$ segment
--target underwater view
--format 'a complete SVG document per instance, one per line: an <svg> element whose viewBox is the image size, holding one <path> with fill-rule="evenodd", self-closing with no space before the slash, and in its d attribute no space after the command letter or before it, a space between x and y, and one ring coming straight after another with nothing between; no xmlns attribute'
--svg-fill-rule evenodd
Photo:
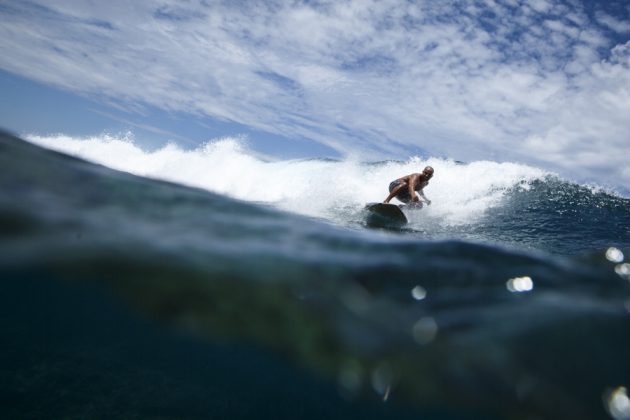
<svg viewBox="0 0 630 420"><path fill-rule="evenodd" d="M542 169L518 164L487 161L463 162L418 156L405 161L367 162L325 159L265 160L234 139L223 139L187 151L172 145L147 152L125 138L16 137L4 132L0 137L0 265L3 344L1 348L0 400L4 418L305 419L583 419L630 418L630 261L630 199L617 192L570 182ZM433 203L419 210L405 210L409 223L395 227L368 224L366 203L384 201L390 181L428 165L436 171L425 192Z"/></svg>

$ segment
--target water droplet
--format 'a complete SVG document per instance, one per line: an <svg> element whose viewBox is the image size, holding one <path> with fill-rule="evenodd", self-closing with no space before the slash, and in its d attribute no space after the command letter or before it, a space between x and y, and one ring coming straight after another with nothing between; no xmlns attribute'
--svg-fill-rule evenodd
<svg viewBox="0 0 630 420"><path fill-rule="evenodd" d="M412 335L414 339L418 344L423 345L427 344L433 341L438 331L438 327L436 321L431 317L425 317L420 319L416 322L412 328Z"/></svg>
<svg viewBox="0 0 630 420"><path fill-rule="evenodd" d="M369 301L370 298L368 293L361 287L354 287L353 289L346 292L341 295L343 301L347 308L354 313L362 315L366 313L369 309L370 304Z"/></svg>
<svg viewBox="0 0 630 420"><path fill-rule="evenodd" d="M607 405L608 413L616 420L626 420L630 419L630 399L628 396L626 387L622 386L606 393L604 398Z"/></svg>
<svg viewBox="0 0 630 420"><path fill-rule="evenodd" d="M383 401L387 401L390 393L392 384L394 379L394 375L393 371L388 363L382 363L372 372L372 384L373 388L378 394L383 396Z"/></svg>
<svg viewBox="0 0 630 420"><path fill-rule="evenodd" d="M418 285L419 286L414 287L411 292L412 296L415 300L422 300L426 298L427 292L423 287Z"/></svg>
<svg viewBox="0 0 630 420"><path fill-rule="evenodd" d="M619 264L615 266L615 272L620 276L629 280L630 280L630 263L622 263L624 264Z"/></svg>
<svg viewBox="0 0 630 420"><path fill-rule="evenodd" d="M532 279L528 275L523 277L518 277L510 279L506 282L506 286L509 291L513 293L529 292L533 289L534 285Z"/></svg>
<svg viewBox="0 0 630 420"><path fill-rule="evenodd" d="M349 399L355 398L361 388L363 381L363 370L358 362L354 360L351 360L343 365L339 373L338 377L339 391L341 395Z"/></svg>
<svg viewBox="0 0 630 420"><path fill-rule="evenodd" d="M609 247L605 255L607 259L608 260L615 263L619 263L623 262L624 258L624 255L620 249L613 247Z"/></svg>

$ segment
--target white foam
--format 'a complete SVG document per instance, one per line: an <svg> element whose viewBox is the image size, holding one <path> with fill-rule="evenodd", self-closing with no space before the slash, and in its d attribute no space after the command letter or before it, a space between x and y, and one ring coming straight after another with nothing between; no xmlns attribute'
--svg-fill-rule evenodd
<svg viewBox="0 0 630 420"><path fill-rule="evenodd" d="M544 177L547 173L539 169L520 164L483 161L461 164L448 160L434 158L424 159L414 157L405 162L392 162L375 165L350 160L340 161L309 160L263 161L250 152L240 139L226 138L211 141L193 150L185 150L172 143L154 151L146 151L137 146L130 135L114 136L108 135L86 138L73 138L62 135L43 137L29 134L26 138L34 143L110 167L142 176L166 180L200 188L248 201L268 203L288 211L338 221L348 221L368 202L382 201L388 194L388 185L394 179L421 170L427 165L434 166L435 174L424 194L434 202L422 211L422 217L411 217L411 222L416 224L437 223L448 225L472 223L488 209L500 205L506 191L515 186L527 188L527 182Z"/></svg>

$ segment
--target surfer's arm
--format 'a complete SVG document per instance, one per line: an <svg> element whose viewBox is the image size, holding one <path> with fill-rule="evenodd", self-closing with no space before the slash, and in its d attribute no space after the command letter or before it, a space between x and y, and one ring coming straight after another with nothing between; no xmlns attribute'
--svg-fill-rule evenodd
<svg viewBox="0 0 630 420"><path fill-rule="evenodd" d="M419 192L418 190L418 195L429 205L431 204L431 200L428 199L424 194L422 190L420 190Z"/></svg>
<svg viewBox="0 0 630 420"><path fill-rule="evenodd" d="M394 188L383 202L385 203L389 203L390 200L400 192L403 188L407 187L407 183L403 182Z"/></svg>
<svg viewBox="0 0 630 420"><path fill-rule="evenodd" d="M428 199L424 194L423 189L428 185L428 181L424 179L423 175L417 174L413 174L409 182L410 186L410 191L412 198L412 202L419 202L421 199L429 205L431 204L431 200Z"/></svg>
<svg viewBox="0 0 630 420"><path fill-rule="evenodd" d="M409 177L408 187L409 189L409 193L412 202L417 202L420 200L419 199L416 193L416 187L419 182L420 182L420 177L416 174L414 174ZM422 193L420 190L420 194L422 195Z"/></svg>

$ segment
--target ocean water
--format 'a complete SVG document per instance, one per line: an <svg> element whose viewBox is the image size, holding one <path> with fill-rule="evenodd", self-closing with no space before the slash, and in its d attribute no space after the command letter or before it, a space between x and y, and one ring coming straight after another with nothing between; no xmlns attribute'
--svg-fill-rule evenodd
<svg viewBox="0 0 630 420"><path fill-rule="evenodd" d="M29 136L29 143L5 133L0 136L0 274L3 281L0 401L8 418L263 418L584 419L630 417L630 199L608 190L576 184L534 167L514 163L462 162L434 158L370 163L314 159L272 162L254 154L238 139L222 139L188 151L172 145L153 151L142 150L129 139L104 136L90 139ZM401 228L367 226L364 203L384 200L390 181L428 165L435 167L435 177L424 191L434 204L408 214L411 223Z"/></svg>

